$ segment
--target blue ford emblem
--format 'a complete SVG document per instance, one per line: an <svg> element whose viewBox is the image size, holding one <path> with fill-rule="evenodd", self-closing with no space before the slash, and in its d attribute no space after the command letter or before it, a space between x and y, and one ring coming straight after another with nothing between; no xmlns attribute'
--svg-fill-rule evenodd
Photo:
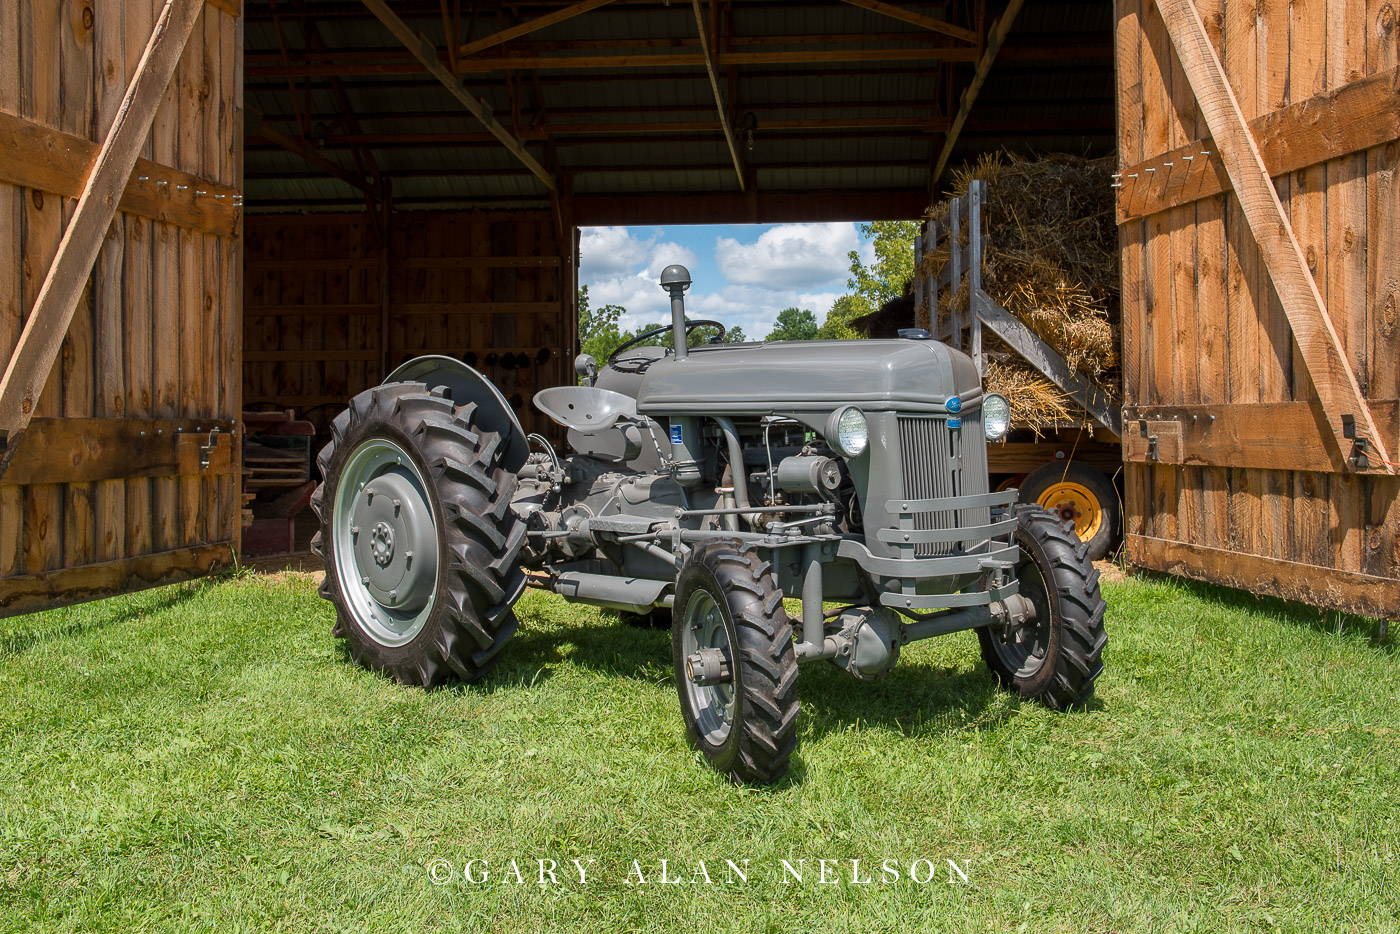
<svg viewBox="0 0 1400 934"><path fill-rule="evenodd" d="M948 398L945 404L947 411L951 413L958 413L961 409L961 401L958 396L954 396Z"/></svg>

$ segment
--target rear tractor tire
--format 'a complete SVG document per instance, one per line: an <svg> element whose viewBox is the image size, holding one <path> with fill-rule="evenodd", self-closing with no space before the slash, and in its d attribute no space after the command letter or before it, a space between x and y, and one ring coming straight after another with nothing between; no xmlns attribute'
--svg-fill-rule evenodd
<svg viewBox="0 0 1400 934"><path fill-rule="evenodd" d="M1087 557L1088 545L1078 540L1071 526L1053 513L1034 506L1018 505L1016 542L1022 552L1016 571L1020 594L1034 604L1037 618L1007 632L992 625L977 630L983 656L1003 688L1061 711L1086 704L1103 669L1102 653L1107 640L1104 628L1105 603L1099 591L1099 573Z"/></svg>
<svg viewBox="0 0 1400 934"><path fill-rule="evenodd" d="M501 437L474 426L475 405L454 406L446 391L417 383L395 383L361 392L332 423L332 440L317 457L324 479L311 500L322 526L312 545L327 567L320 593L337 607L334 635L345 639L356 662L406 684L434 687L452 679L476 681L490 671L517 624L512 608L526 581L517 559L525 537L525 524L508 508L516 477L502 465Z"/></svg>
<svg viewBox="0 0 1400 934"><path fill-rule="evenodd" d="M678 575L672 625L673 666L688 740L716 770L738 783L773 783L784 777L797 742L798 694L796 685L798 670L792 626L771 573L771 567L754 546L716 539L697 546L688 556Z"/></svg>

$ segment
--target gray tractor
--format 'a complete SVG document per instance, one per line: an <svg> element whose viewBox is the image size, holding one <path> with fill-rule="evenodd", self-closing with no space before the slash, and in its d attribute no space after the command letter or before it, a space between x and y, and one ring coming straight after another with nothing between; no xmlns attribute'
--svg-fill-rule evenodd
<svg viewBox="0 0 1400 934"><path fill-rule="evenodd" d="M533 403L566 431L570 453L562 454L542 435L525 433L502 394L482 374L449 357L420 357L404 364L382 385L357 395L332 424L332 441L318 456L324 480L312 500L322 525L315 546L327 565L322 594L337 607L336 629L358 662L408 684L432 687L450 679L475 681L491 670L518 624L511 607L528 583L550 589L569 600L670 621L673 666L687 737L714 768L740 782L774 782L786 772L797 741L799 664L826 659L862 682L886 675L910 641L975 629L984 658L1004 688L1062 710L1085 703L1102 668L1104 602L1084 547L1054 514L1016 503L1017 491L988 492L987 443L1007 431L1007 400L984 392L971 359L915 330L890 340L722 344L723 325L684 317L688 270L672 265L660 277L671 298L672 324L624 343L601 368L586 354L576 361L581 384L541 390ZM698 329L717 329L720 337L689 347ZM672 348L643 343L670 333ZM787 599L800 601L800 617L789 616Z"/></svg>

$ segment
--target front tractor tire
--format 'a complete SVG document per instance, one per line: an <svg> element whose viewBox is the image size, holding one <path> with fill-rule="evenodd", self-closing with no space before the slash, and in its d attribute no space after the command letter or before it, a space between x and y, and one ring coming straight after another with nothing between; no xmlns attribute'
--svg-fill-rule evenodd
<svg viewBox="0 0 1400 934"><path fill-rule="evenodd" d="M478 681L496 664L501 648L518 626L511 608L526 583L517 559L525 537L525 524L508 508L516 477L503 466L501 437L474 425L475 405L454 406L444 390L417 383L393 383L359 393L331 424L332 440L317 457L324 479L311 500L322 526L312 545L325 561L325 578L320 593L336 607L335 635L345 639L355 662L405 683L431 688L452 679Z"/></svg>
<svg viewBox="0 0 1400 934"><path fill-rule="evenodd" d="M799 702L796 682L798 670L792 627L771 572L771 567L754 546L717 539L697 546L687 557L677 579L672 628L673 665L688 740L716 770L738 783L773 783L785 776L797 741Z"/></svg>
<svg viewBox="0 0 1400 934"><path fill-rule="evenodd" d="M1070 525L1057 515L1036 506L1018 505L1016 542L1022 553L1016 569L1020 593L1036 607L1036 619L1008 630L993 626L977 629L983 657L1003 688L1060 711L1087 704L1102 669L1102 652L1107 640L1104 628L1105 603L1099 591L1099 574L1088 557L1088 544L1080 541Z"/></svg>

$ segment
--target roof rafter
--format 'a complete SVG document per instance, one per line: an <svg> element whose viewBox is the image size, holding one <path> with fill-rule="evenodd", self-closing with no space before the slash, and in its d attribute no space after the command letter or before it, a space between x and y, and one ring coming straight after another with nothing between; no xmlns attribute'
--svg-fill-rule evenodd
<svg viewBox="0 0 1400 934"><path fill-rule="evenodd" d="M931 175L930 185L935 187L950 158L955 145L981 88L1023 4L1023 0L1010 0L999 18L993 22L989 30L985 49L976 66L972 80L962 94L959 109L946 136L944 144Z"/></svg>
<svg viewBox="0 0 1400 934"><path fill-rule="evenodd" d="M935 32L975 44L980 40L980 36L974 31L961 27L876 0L844 0L846 3Z"/></svg>
<svg viewBox="0 0 1400 934"><path fill-rule="evenodd" d="M578 3L530 21L513 26L477 40L461 45L456 53L461 56L468 56L480 51L574 17L613 2L613 0L584 0Z"/></svg>
<svg viewBox="0 0 1400 934"><path fill-rule="evenodd" d="M497 122L489 105L466 91L458 80L440 60L436 46L420 33L416 33L388 7L384 0L361 0L365 5L414 55L421 63L483 126L552 191L557 189L558 184L554 175L546 169L528 152L520 141Z"/></svg>
<svg viewBox="0 0 1400 934"><path fill-rule="evenodd" d="M720 123L735 170L740 190L746 191L744 168L735 141L724 96L720 88L715 63L714 51L711 47L704 18L699 0L692 1L701 48Z"/></svg>
<svg viewBox="0 0 1400 934"><path fill-rule="evenodd" d="M304 141L281 132L262 122L262 114L250 104L245 104L245 111L253 125L249 129L248 137L259 137L278 147L299 157L304 161L369 196L374 196L376 188L367 179L356 176L338 164L311 150Z"/></svg>

